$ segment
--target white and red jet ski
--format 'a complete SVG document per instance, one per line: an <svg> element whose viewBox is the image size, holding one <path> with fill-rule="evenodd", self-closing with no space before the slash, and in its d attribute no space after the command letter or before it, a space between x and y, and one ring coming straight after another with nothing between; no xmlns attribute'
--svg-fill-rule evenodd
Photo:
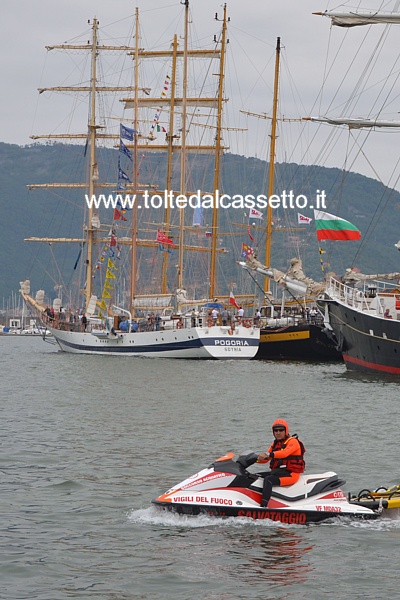
<svg viewBox="0 0 400 600"><path fill-rule="evenodd" d="M285 487L273 487L268 507L260 507L262 494L263 480L258 474L247 471L247 467L254 463L257 457L254 453L240 457L235 462L233 453L228 453L206 468L173 487L151 502L158 507L182 514L196 515L203 514L230 517L246 517L254 519L264 519L291 524L301 524L316 523L338 516L366 519L374 519L381 515L383 509L380 504L371 509L355 499L349 500L340 487L346 482L339 479L336 473L328 472L317 474L301 474L298 483Z"/></svg>

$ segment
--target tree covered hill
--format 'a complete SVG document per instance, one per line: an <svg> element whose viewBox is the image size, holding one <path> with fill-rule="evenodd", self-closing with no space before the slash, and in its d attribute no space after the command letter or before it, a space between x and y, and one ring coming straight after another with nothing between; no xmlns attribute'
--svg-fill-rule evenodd
<svg viewBox="0 0 400 600"><path fill-rule="evenodd" d="M79 257L79 245L71 244L66 251L55 245L23 242L26 237L82 237L84 189L71 189L66 196L64 191L56 187L49 192L42 189L29 191L27 184L55 182L79 182L85 180L86 169L83 158L84 148L73 145L35 145L21 147L0 142L0 191L1 233L0 298L8 298L19 290L19 282L29 277L35 289L43 288L50 292L61 280L53 274L56 261L63 283L67 285ZM400 270L399 255L393 245L400 239L399 222L400 193L386 188L377 181L354 173L343 173L338 169L280 163L276 166L275 193L293 190L295 195L304 194L310 203L315 200L316 190L325 190L327 197L327 211L350 220L362 231L361 242L328 242L323 244L325 269L340 274L348 267L353 265L368 273ZM284 270L288 267L288 260L300 252L307 274L321 281L320 256L313 223L299 231L297 227L297 213L314 216L309 208L286 210L274 210L274 226L272 266ZM222 158L221 190L231 196L240 194L267 195L268 165L259 159L227 154ZM209 157L201 156L189 160L189 171L192 190L212 191L213 167ZM242 236L236 235L234 243L224 238L224 243L230 251L224 259L224 275L234 281L238 271L236 261L240 259L240 246L242 242L252 245L245 226ZM155 181L163 191L166 172L165 157L160 155L149 155L140 174L141 180ZM118 151L104 148L99 154L100 179L114 181L117 170ZM247 223L243 210L237 210L234 216L228 211L220 210L221 230L228 230L227 220ZM265 221L254 221L258 246L258 257L263 261L264 238L258 227ZM211 222L210 214L205 213L206 224ZM178 189L178 179L173 180L174 189ZM288 226L296 230L287 233Z"/></svg>

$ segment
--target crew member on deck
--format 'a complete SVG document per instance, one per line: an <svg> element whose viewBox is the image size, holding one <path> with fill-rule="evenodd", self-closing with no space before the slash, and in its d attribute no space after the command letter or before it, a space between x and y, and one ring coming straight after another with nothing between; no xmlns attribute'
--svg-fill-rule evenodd
<svg viewBox="0 0 400 600"><path fill-rule="evenodd" d="M265 463L269 461L271 471L260 474L264 477L263 491L261 505L263 507L267 507L271 496L273 486L289 486L295 483L299 480L301 474L305 469L304 455L305 449L302 443L295 437L290 436L288 423L282 419L277 419L272 425L272 429L275 439L268 451L259 455L257 461L259 463Z"/></svg>
<svg viewBox="0 0 400 600"><path fill-rule="evenodd" d="M87 317L85 312L82 313L81 322L81 329L84 333L85 332L87 328L87 324L88 322Z"/></svg>
<svg viewBox="0 0 400 600"><path fill-rule="evenodd" d="M219 314L219 312L215 307L212 311L211 316L212 314L213 325L216 325Z"/></svg>

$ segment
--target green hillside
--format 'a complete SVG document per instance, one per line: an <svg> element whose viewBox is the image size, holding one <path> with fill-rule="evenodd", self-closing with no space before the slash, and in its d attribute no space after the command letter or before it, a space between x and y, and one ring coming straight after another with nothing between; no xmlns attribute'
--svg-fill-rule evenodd
<svg viewBox="0 0 400 600"><path fill-rule="evenodd" d="M86 179L82 147L59 145L35 145L24 147L0 143L0 202L2 233L0 241L2 259L0 269L0 298L8 298L19 289L19 282L30 277L34 290L42 288L51 293L55 285L61 282L67 287L75 267L79 268L83 261L78 261L80 250L79 244L68 245L28 243L23 240L27 237L82 237L83 205L83 190L71 189L66 196L64 189L28 190L27 184L54 182L79 182ZM399 270L399 255L393 245L400 239L398 224L400 194L386 188L375 180L353 173L343 174L340 170L292 164L279 164L276 168L276 193L292 190L313 200L316 190L325 190L327 195L327 211L350 220L362 231L361 242L324 243L326 268L340 274L353 264L364 272L385 272ZM297 226L297 212L313 217L312 211L306 208L299 210L274 210L274 224L277 229L273 239L272 265L283 270L287 268L289 259L300 250L307 274L316 279L321 280L320 257L313 224L300 231L287 232L287 226ZM222 160L222 191L230 195L241 194L267 194L268 169L266 163L258 159L228 154ZM245 225L247 221L243 210L231 211L220 210L221 230L234 229L232 222L241 224L232 240L223 237L223 244L229 252L224 256L219 273L220 281L235 281L244 275L237 266L242 242L251 244ZM201 156L189 161L190 184L193 189L212 191L213 167L209 157ZM158 184L163 190L166 170L164 155L149 155L143 163L140 174L141 181ZM105 148L99 155L100 179L114 181L117 170L118 152ZM259 258L263 261L264 240L262 233L254 228L253 232L259 244ZM210 212L204 211L205 225L212 223ZM173 272L169 283L173 290L175 284ZM178 181L174 180L174 189L178 189Z"/></svg>

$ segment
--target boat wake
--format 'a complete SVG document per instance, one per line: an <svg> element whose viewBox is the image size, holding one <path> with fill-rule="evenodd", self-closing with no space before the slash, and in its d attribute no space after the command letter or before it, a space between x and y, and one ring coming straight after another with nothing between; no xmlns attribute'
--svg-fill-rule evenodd
<svg viewBox="0 0 400 600"><path fill-rule="evenodd" d="M227 527L262 526L273 527L277 524L269 520L257 521L243 517L223 517L203 515L184 515L162 510L152 506L146 509L132 510L127 516L129 522L141 525L155 525L184 528Z"/></svg>

